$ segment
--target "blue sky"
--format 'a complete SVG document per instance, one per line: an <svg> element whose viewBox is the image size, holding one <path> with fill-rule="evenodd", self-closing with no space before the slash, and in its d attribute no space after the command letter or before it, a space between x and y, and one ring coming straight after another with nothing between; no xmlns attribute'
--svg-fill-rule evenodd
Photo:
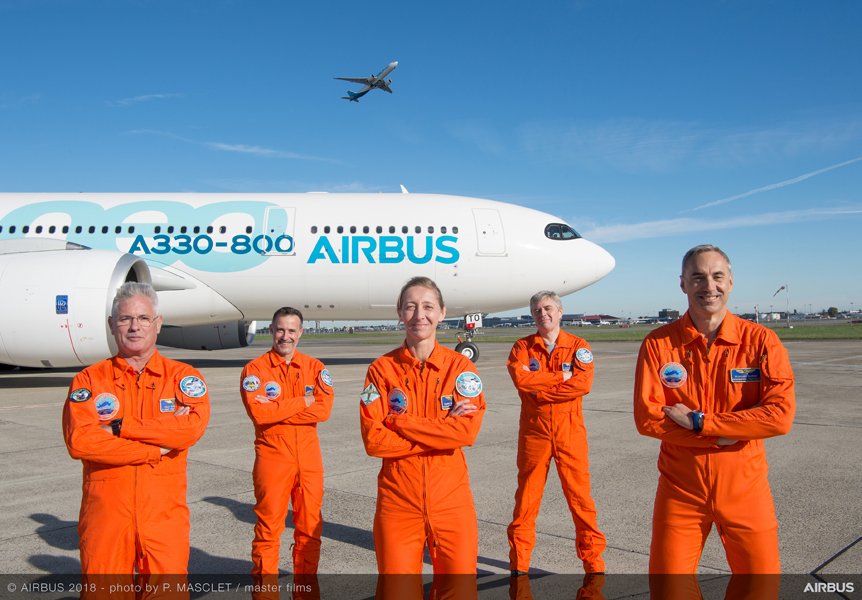
<svg viewBox="0 0 862 600"><path fill-rule="evenodd" d="M692 245L708 242L722 246L734 260L735 286L729 305L740 312L786 306L784 293L771 297L781 285L789 285L791 309L862 308L860 244L862 172L862 4L850 1L637 2L616 0L560 2L328 2L145 0L0 0L0 191L187 191L210 192L399 191L461 194L517 203L559 215L616 256L618 268L600 283L565 299L566 311L637 316L686 305L677 285L681 255ZM351 85L332 77L374 74L394 59L393 96L374 91L357 104L339 99Z"/></svg>

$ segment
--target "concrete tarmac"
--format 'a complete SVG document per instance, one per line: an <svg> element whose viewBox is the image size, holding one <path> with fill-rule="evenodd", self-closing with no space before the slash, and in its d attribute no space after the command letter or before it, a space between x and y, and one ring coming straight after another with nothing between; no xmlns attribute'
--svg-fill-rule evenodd
<svg viewBox="0 0 862 600"><path fill-rule="evenodd" d="M797 412L791 433L767 442L771 484L778 514L782 570L787 573L860 573L862 564L862 484L862 410L862 342L788 342L797 383ZM0 573L79 573L76 527L81 495L81 464L68 456L60 429L62 405L75 370L2 372L0 378ZM188 498L192 520L190 574L249 574L250 546L253 535L253 429L237 393L242 365L267 349L259 345L250 348L210 352L163 349L165 355L197 365L208 382L213 413L205 436L189 451ZM647 573L659 441L638 435L632 420L632 389L638 343L595 343L596 373L593 391L585 400L584 411L589 437L593 495L597 503L599 522L609 541L605 557L608 573ZM366 456L359 434L358 401L368 363L389 349L379 345L353 345L301 342L299 350L325 361L333 375L336 394L331 420L318 426L326 470L321 573L347 574L377 573L371 532L380 460ZM479 522L479 575L493 579L508 573L506 528L511 518L516 481L515 461L520 403L504 366L510 344L483 343L478 368L484 382L488 409L476 445L466 450ZM573 525L555 470L551 468L537 525L537 544L532 563L533 573L583 573L575 553ZM730 573L717 533L713 529L700 562L701 574ZM291 519L282 541L282 570L290 571Z"/></svg>

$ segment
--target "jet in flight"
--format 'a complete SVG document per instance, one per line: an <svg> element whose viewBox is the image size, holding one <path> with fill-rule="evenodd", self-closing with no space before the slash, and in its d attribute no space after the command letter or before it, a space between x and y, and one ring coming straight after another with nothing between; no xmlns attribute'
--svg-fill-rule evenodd
<svg viewBox="0 0 862 600"><path fill-rule="evenodd" d="M398 61L393 61L386 66L381 72L376 75L371 75L366 78L350 78L336 77L335 79L347 81L355 83L362 84L364 87L357 92L347 91L348 95L341 98L354 102L358 102L360 98L373 89L381 89L389 93L392 93L390 86L392 79L386 80L385 77L398 66Z"/></svg>
<svg viewBox="0 0 862 600"><path fill-rule="evenodd" d="M601 247L585 239L560 218L530 208L484 199L434 194L347 193L249 194L158 193L0 193L0 364L36 367L87 366L117 351L106 321L116 289L126 281L150 281L158 293L163 324L158 344L189 349L243 348L253 340L256 320L269 320L274 306L290 305L300 309L307 320L395 320L397 291L412 276L428 276L435 280L444 294L449 318L463 316L469 324L482 314L524 307L536 290L551 289L563 296L599 281L615 267L614 258ZM478 348L470 336L455 349L476 360Z"/></svg>

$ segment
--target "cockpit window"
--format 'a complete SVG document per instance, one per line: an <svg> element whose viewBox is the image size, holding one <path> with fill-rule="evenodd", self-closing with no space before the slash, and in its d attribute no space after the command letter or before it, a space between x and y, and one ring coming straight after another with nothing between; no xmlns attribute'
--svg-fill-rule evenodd
<svg viewBox="0 0 862 600"><path fill-rule="evenodd" d="M577 239L582 237L573 228L566 224L560 223L552 223L547 225L544 232L546 237L555 240L562 240Z"/></svg>

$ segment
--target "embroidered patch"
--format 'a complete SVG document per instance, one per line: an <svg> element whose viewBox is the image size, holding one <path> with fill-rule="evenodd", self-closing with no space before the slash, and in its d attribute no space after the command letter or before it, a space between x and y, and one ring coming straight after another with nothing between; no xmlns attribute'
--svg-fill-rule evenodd
<svg viewBox="0 0 862 600"><path fill-rule="evenodd" d="M202 379L196 376L191 375L185 377L180 381L179 386L180 390L187 396L193 398L201 397L207 393L207 387Z"/></svg>
<svg viewBox="0 0 862 600"><path fill-rule="evenodd" d="M360 395L360 399L363 404L367 406L373 402L381 396L374 384L368 384L363 390Z"/></svg>
<svg viewBox="0 0 862 600"><path fill-rule="evenodd" d="M529 370L533 372L539 371L540 367L539 361L535 358L530 358L529 365Z"/></svg>
<svg viewBox="0 0 862 600"><path fill-rule="evenodd" d="M320 379L327 387L332 388L332 378L331 374L327 369L323 369L320 373Z"/></svg>
<svg viewBox="0 0 862 600"><path fill-rule="evenodd" d="M735 368L730 370L730 380L734 383L757 382L761 381L761 372L759 368Z"/></svg>
<svg viewBox="0 0 862 600"><path fill-rule="evenodd" d="M398 388L394 388L390 392L388 397L389 413L398 415L403 414L407 411L408 401L406 394Z"/></svg>
<svg viewBox="0 0 862 600"><path fill-rule="evenodd" d="M110 393L102 393L95 397L95 407L100 420L101 421L109 421L115 418L119 411L120 403L117 397Z"/></svg>
<svg viewBox="0 0 862 600"><path fill-rule="evenodd" d="M462 396L466 398L474 398L478 396L482 393L483 386L482 381L476 373L465 371L458 376L455 383L456 391Z"/></svg>
<svg viewBox="0 0 862 600"><path fill-rule="evenodd" d="M572 364L570 363L563 363L562 366L562 371L565 372L571 372L572 370Z"/></svg>
<svg viewBox="0 0 862 600"><path fill-rule="evenodd" d="M161 413L171 413L175 412L176 408L176 398L170 398L168 399L161 399L160 402L159 409Z"/></svg>
<svg viewBox="0 0 862 600"><path fill-rule="evenodd" d="M281 387L277 382L273 381L269 381L264 384L264 390L265 394L268 399L273 399L279 397L281 394Z"/></svg>
<svg viewBox="0 0 862 600"><path fill-rule="evenodd" d="M248 392L254 392L260 388L261 382L259 378L255 375L248 375L243 379L242 384L242 389Z"/></svg>
<svg viewBox="0 0 862 600"><path fill-rule="evenodd" d="M304 395L313 395L313 394L315 390L315 386L313 385L305 385L304 390Z"/></svg>
<svg viewBox="0 0 862 600"><path fill-rule="evenodd" d="M442 410L450 410L454 404L454 400L452 394L447 396L441 396L440 401Z"/></svg>
<svg viewBox="0 0 862 600"><path fill-rule="evenodd" d="M69 398L70 401L78 403L88 401L91 397L91 393L89 389L83 388L78 388L70 393Z"/></svg>
<svg viewBox="0 0 862 600"><path fill-rule="evenodd" d="M665 386L669 388L678 388L685 384L688 376L687 372L684 366L679 363L673 362L665 363L659 370L660 379Z"/></svg>
<svg viewBox="0 0 862 600"><path fill-rule="evenodd" d="M584 364L588 364L593 362L594 358L592 353L589 349L585 348L579 348L576 353L575 356L578 361Z"/></svg>

